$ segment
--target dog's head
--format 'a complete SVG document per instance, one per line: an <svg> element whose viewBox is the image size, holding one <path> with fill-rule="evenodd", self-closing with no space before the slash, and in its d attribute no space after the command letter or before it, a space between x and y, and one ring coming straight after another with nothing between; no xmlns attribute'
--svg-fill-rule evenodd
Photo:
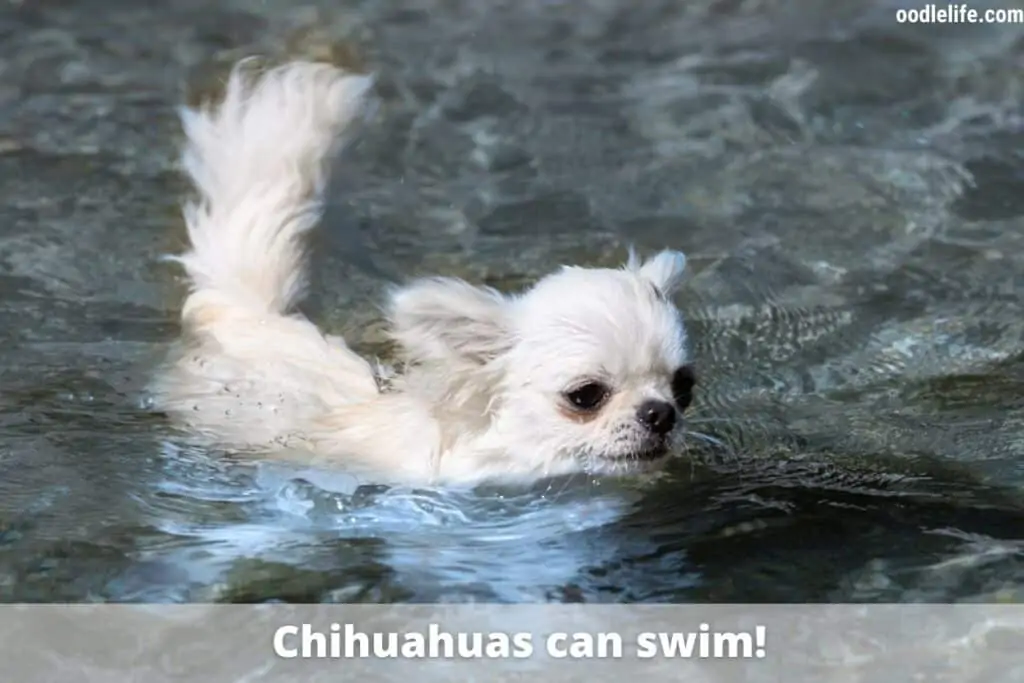
<svg viewBox="0 0 1024 683"><path fill-rule="evenodd" d="M449 278L424 279L394 293L391 314L394 334L410 361L432 364L438 377L445 373L463 383L462 396L472 395L488 443L508 449L509 469L559 474L575 471L598 473L625 473L657 466L670 451L684 412L692 400L695 376L689 361L685 325L671 298L685 270L686 258L679 252L664 251L643 263L632 255L623 269L564 268L548 276L524 293L512 297Z"/></svg>

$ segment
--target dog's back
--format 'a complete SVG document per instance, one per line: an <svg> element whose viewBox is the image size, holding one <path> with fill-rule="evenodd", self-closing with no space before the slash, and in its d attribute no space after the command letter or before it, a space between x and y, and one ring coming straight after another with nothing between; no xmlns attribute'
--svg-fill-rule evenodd
<svg viewBox="0 0 1024 683"><path fill-rule="evenodd" d="M342 134L360 113L371 79L349 74L327 64L295 62L260 73L244 62L232 72L219 106L181 110L186 140L181 162L198 195L183 207L191 249L172 259L183 265L191 288L182 310L183 340L173 360L151 387L157 407L192 429L233 447L259 447L282 441L331 406L376 397L378 387L371 366L335 338L327 338L294 310L306 291L307 276L305 237L321 216L328 166Z"/></svg>

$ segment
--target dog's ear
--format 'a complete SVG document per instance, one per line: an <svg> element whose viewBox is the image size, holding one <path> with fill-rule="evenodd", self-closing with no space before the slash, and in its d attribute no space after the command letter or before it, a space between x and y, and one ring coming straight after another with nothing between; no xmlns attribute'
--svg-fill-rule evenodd
<svg viewBox="0 0 1024 683"><path fill-rule="evenodd" d="M391 295L389 311L393 337L404 349L409 361L469 362L475 364L486 363L510 348L512 339L507 322L506 299L497 291L472 285L454 278L425 278L393 291Z"/></svg>
<svg viewBox="0 0 1024 683"><path fill-rule="evenodd" d="M685 254L679 251L663 250L646 261L641 263L635 252L631 250L627 267L652 283L661 292L666 296L671 296L681 283L686 268L687 260Z"/></svg>

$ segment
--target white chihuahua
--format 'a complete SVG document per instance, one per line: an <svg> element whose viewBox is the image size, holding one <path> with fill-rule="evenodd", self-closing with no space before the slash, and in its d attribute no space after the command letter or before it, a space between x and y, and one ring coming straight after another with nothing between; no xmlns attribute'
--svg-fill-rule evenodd
<svg viewBox="0 0 1024 683"><path fill-rule="evenodd" d="M328 166L343 133L360 116L372 80L324 64L296 61L257 74L244 62L232 71L220 106L181 111L186 140L182 162L199 195L183 207L192 249L174 259L184 267L192 287L182 311L184 337L176 355L151 386L157 407L191 431L224 448L309 455L369 474L384 482L473 484L491 480L529 480L578 472L619 475L651 469L664 461L681 433L679 416L690 404L695 381L682 318L671 299L686 266L683 253L664 251L642 263L632 253L624 269L561 268L519 295L507 295L451 278L426 278L393 290L388 308L391 332L400 349L401 373L368 362L295 311L308 283L304 239L320 218Z"/></svg>

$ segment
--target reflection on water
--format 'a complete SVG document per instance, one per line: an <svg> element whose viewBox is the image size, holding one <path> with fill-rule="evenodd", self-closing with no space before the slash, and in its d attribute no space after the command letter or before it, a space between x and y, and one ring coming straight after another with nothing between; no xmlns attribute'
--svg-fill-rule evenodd
<svg viewBox="0 0 1024 683"><path fill-rule="evenodd" d="M1019 599L1024 441L1024 134L1019 109L1024 26L898 26L895 0L628 3L617 0L494 2L257 3L179 1L171 7L116 2L100 17L84 3L22 3L0 14L0 223L0 591L3 600L668 601L852 601ZM692 447L666 476L653 481L552 481L527 490L437 491L375 488L330 471L302 471L189 449L147 408L138 390L176 328L177 296L155 258L181 242L173 110L184 77L204 88L235 58L252 51L314 55L367 64L378 73L379 114L342 166L323 234L311 313L364 349L379 349L378 294L387 279L440 271L503 287L516 288L563 262L615 264L627 245L686 250L693 272L678 300L689 318L704 385L691 418Z"/></svg>

